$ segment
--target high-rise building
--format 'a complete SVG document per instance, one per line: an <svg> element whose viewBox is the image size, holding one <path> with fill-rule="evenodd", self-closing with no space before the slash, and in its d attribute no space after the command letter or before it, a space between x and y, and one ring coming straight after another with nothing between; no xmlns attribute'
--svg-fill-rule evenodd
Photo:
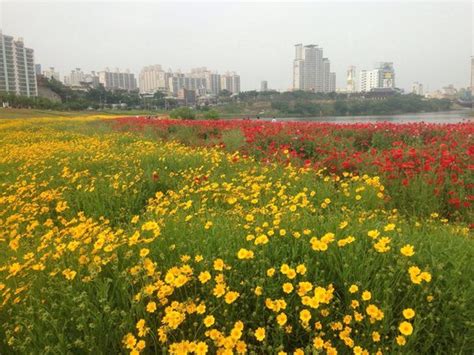
<svg viewBox="0 0 474 355"><path fill-rule="evenodd" d="M64 77L64 83L66 86L75 87L80 87L82 82L84 81L85 75L81 68L77 68L73 70L72 70L69 75Z"/></svg>
<svg viewBox="0 0 474 355"><path fill-rule="evenodd" d="M85 86L94 88L98 88L100 84L100 82L98 74L94 71L93 71L89 74L85 74L84 77L83 82Z"/></svg>
<svg viewBox="0 0 474 355"><path fill-rule="evenodd" d="M216 73L207 72L205 75L206 80L207 84L207 92L213 95L218 95L221 90L221 75Z"/></svg>
<svg viewBox="0 0 474 355"><path fill-rule="evenodd" d="M378 64L377 68L372 70L362 70L360 76L360 92L368 92L376 88L395 88L395 73L393 63L389 62L383 62Z"/></svg>
<svg viewBox="0 0 474 355"><path fill-rule="evenodd" d="M179 73L180 72L176 73L172 73L168 79L169 83L169 91L170 91L172 95L176 96L178 95L178 91L185 87L185 74Z"/></svg>
<svg viewBox="0 0 474 355"><path fill-rule="evenodd" d="M412 92L413 94L423 96L424 94L423 86L422 84L418 82L414 82L412 86Z"/></svg>
<svg viewBox="0 0 474 355"><path fill-rule="evenodd" d="M473 97L474 95L474 56L472 56L471 59L471 84L470 82L471 89L471 93Z"/></svg>
<svg viewBox="0 0 474 355"><path fill-rule="evenodd" d="M330 62L328 58L323 58L322 61L323 68L322 75L322 91L326 93L330 92L329 88L330 74Z"/></svg>
<svg viewBox="0 0 474 355"><path fill-rule="evenodd" d="M350 93L358 91L357 90L356 71L356 67L354 66L349 66L348 71L347 69L346 84L346 91Z"/></svg>
<svg viewBox="0 0 474 355"><path fill-rule="evenodd" d="M264 92L268 91L268 82L264 80L262 82L261 80L260 91L260 92Z"/></svg>
<svg viewBox="0 0 474 355"><path fill-rule="evenodd" d="M137 89L137 85L135 77L128 69L124 72L120 71L118 68L114 71L110 71L108 67L105 70L98 73L99 78L99 82L103 85L105 89L110 90L121 90L132 91Z"/></svg>
<svg viewBox="0 0 474 355"><path fill-rule="evenodd" d="M320 72L322 68L318 67L318 62L321 61L322 63L322 54L320 61L318 57L320 53L317 45L305 45L304 48L304 77L303 81L304 85L304 90L317 92L322 90L318 90L318 86L320 86L321 76ZM320 76L318 79L318 74Z"/></svg>
<svg viewBox="0 0 474 355"><path fill-rule="evenodd" d="M20 38L16 40L11 36L3 35L0 30L0 92L11 92L23 96L38 96L37 87L36 74L34 60L34 53L33 49L24 47L23 39Z"/></svg>
<svg viewBox="0 0 474 355"><path fill-rule="evenodd" d="M35 64L35 69L36 75L40 75L42 72L42 68L41 64Z"/></svg>
<svg viewBox="0 0 474 355"><path fill-rule="evenodd" d="M163 71L161 65L150 65L152 66L147 66L142 69L139 75L139 87L140 93L152 94L158 91L165 92L169 92L169 78L171 74L168 72Z"/></svg>
<svg viewBox="0 0 474 355"><path fill-rule="evenodd" d="M293 90L301 90L317 92L328 92L329 88L329 82L330 64L329 59L323 57L323 49L313 44L303 46L302 44L297 44L295 47L295 58L293 62Z"/></svg>
<svg viewBox="0 0 474 355"><path fill-rule="evenodd" d="M86 90L89 88L96 88L100 86L99 75L94 70L90 73L85 73L79 68L75 68L77 69L71 70L70 74L64 77L64 85L65 85L77 90Z"/></svg>
<svg viewBox="0 0 474 355"><path fill-rule="evenodd" d="M221 75L221 89L224 90L230 91L231 93L235 94L240 92L240 76L234 72L228 72L225 74Z"/></svg>
<svg viewBox="0 0 474 355"><path fill-rule="evenodd" d="M303 49L303 45L301 44L296 44L295 47L295 58L293 64L293 90L304 90L304 68Z"/></svg>
<svg viewBox="0 0 474 355"><path fill-rule="evenodd" d="M326 92L336 92L336 74L335 72L331 72L330 74L329 72L329 80L328 91Z"/></svg>
<svg viewBox="0 0 474 355"><path fill-rule="evenodd" d="M53 79L53 78L58 81L60 81L60 73L57 71L56 71L54 67L50 67L46 70L45 70L42 72L43 76L49 79Z"/></svg>
<svg viewBox="0 0 474 355"><path fill-rule="evenodd" d="M166 72L162 69L161 65L151 65L143 68L140 73L139 80L140 93L147 94L151 94L158 91L164 92L177 97L181 89L195 92L197 97L208 95L218 95L221 90L225 89L232 93L236 93L240 92L240 76L234 72L229 72L223 75L211 71L204 67L194 68L188 73L183 73L180 71L172 72L171 69Z"/></svg>

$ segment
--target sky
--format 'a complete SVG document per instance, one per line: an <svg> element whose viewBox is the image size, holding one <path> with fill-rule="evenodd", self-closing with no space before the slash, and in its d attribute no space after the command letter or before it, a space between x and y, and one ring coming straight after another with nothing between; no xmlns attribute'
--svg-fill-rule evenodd
<svg viewBox="0 0 474 355"><path fill-rule="evenodd" d="M347 67L354 64L358 70L373 68L378 61L394 62L397 86L410 91L413 82L420 81L429 92L450 84L458 87L467 87L470 82L470 59L474 49L473 8L471 1L389 1L367 2L354 1L310 2L142 2L70 2L60 1L36 2L0 0L0 27L5 34L23 38L26 46L35 50L35 60L45 68L52 66L59 70L62 77L77 67L85 71L98 71L108 68L129 69L137 75L143 66L159 63L166 69L187 71L192 68L204 66L220 72L235 71L241 75L241 90L259 89L261 80L267 80L270 89L285 90L291 88L294 45L298 43L319 45L331 62L331 71L336 72L336 87L344 88Z"/></svg>

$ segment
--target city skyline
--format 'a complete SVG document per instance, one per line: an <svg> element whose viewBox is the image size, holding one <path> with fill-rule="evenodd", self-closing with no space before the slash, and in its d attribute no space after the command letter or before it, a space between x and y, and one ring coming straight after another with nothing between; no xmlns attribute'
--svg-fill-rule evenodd
<svg viewBox="0 0 474 355"><path fill-rule="evenodd" d="M242 76L242 90L258 89L262 80L268 80L276 90L286 90L292 86L292 71L293 43L317 43L331 54L331 71L337 73L337 88L344 88L347 66L354 65L358 68L372 68L377 61L392 61L397 69L397 86L409 91L414 81L422 82L427 90L433 90L452 83L457 87L469 87L471 47L465 44L472 42L471 3L459 1L454 4L434 3L399 3L395 6L389 3L373 4L360 3L270 4L190 4L180 3L136 4L116 3L113 7L100 3L55 3L49 4L27 3L31 11L24 12L25 2L19 3L2 3L2 28L4 32L26 38L29 46L35 49L36 62L46 67L53 66L63 74L78 66L89 72L106 66L128 68L137 75L141 68L152 63L167 63L184 71L204 65L222 72L232 69ZM166 17L172 13L174 23ZM76 16L65 16L72 13Z"/></svg>

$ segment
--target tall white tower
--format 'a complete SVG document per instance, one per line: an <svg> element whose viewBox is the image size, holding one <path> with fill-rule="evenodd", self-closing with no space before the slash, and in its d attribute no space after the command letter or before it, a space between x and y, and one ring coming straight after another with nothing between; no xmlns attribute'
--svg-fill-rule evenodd
<svg viewBox="0 0 474 355"><path fill-rule="evenodd" d="M304 63L303 48L302 44L296 44L295 47L295 58L293 62L293 90L304 90Z"/></svg>

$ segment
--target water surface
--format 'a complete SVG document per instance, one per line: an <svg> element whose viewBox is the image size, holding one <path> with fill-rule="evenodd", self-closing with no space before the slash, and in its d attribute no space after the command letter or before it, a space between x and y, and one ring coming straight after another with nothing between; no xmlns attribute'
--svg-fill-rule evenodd
<svg viewBox="0 0 474 355"><path fill-rule="evenodd" d="M357 116L337 116L315 117L294 117L274 118L278 121L326 122L337 123L371 123L380 122L403 123L423 122L430 123L449 123L474 122L474 117L470 117L471 110L461 110L441 112L419 113L411 114L389 115ZM264 118L264 120L272 120L272 118Z"/></svg>

